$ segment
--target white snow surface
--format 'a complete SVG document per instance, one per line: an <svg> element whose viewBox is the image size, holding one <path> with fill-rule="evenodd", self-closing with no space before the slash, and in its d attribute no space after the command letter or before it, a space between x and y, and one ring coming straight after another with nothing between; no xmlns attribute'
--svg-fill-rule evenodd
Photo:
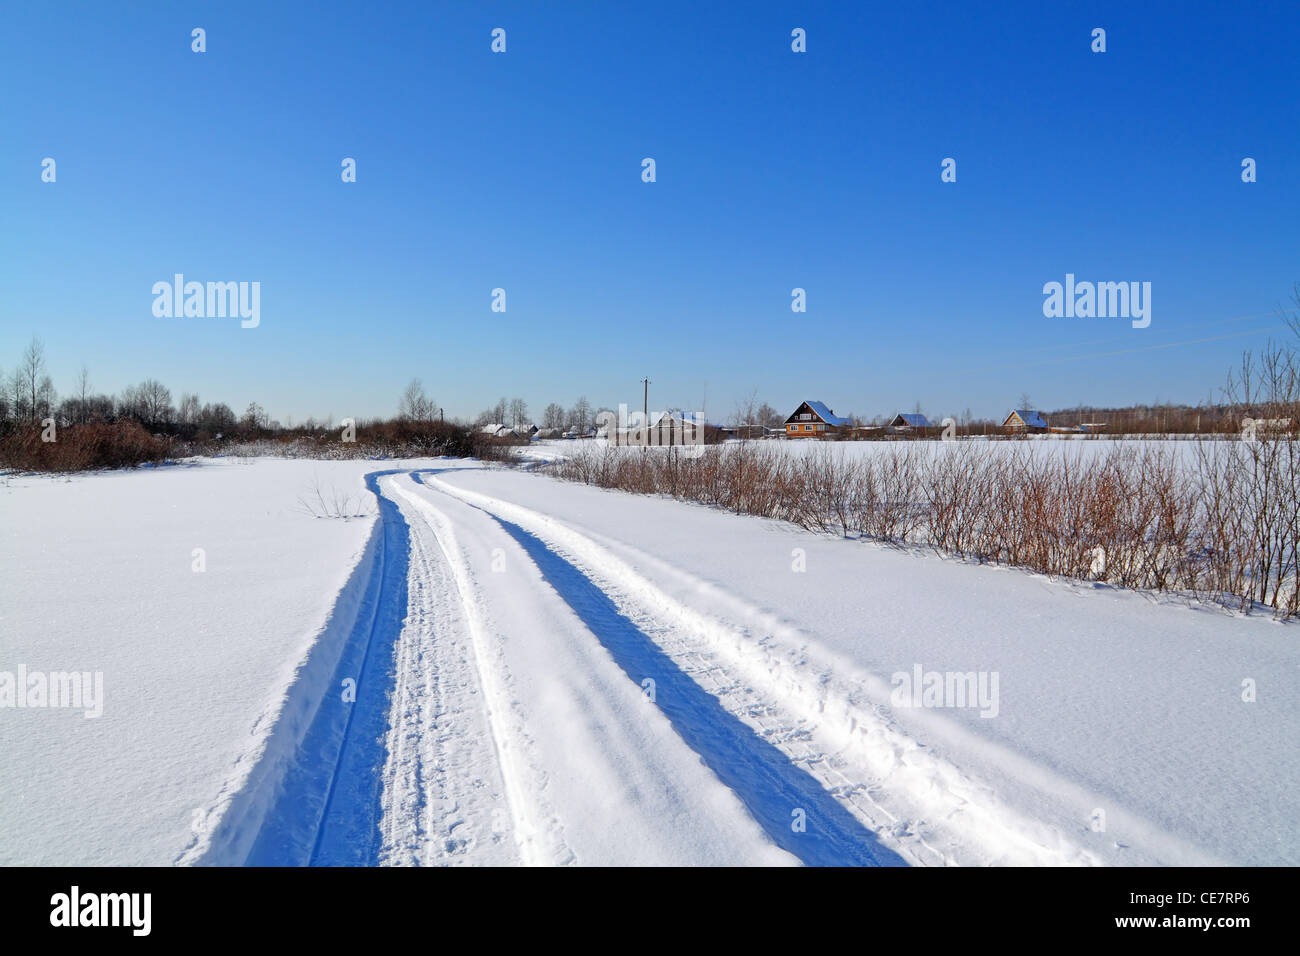
<svg viewBox="0 0 1300 956"><path fill-rule="evenodd" d="M244 783L295 680L369 536L374 519L320 520L298 512L298 496L313 493L315 485L349 490L357 502L365 498L359 477L376 463L220 459L196 464L62 477L8 476L0 489L0 575L6 583L0 610L0 670L103 672L104 714L89 720L78 710L0 707L0 864L170 864L205 833L210 813ZM194 549L202 549L206 570L196 573Z"/></svg>
<svg viewBox="0 0 1300 956"><path fill-rule="evenodd" d="M1300 648L1295 627L1190 602L987 567L823 535L690 504L564 483L535 473L449 460L335 462L224 459L67 478L12 476L0 480L0 671L102 671L104 715L89 720L77 709L0 707L0 864L179 864L328 861L330 815L345 812L348 786L326 773L318 825L308 784L292 783L307 739L323 739L374 771L373 863L503 865L899 863L918 865L1300 864ZM350 640L364 631L392 667L362 680L363 702L380 708L382 738L329 734ZM996 717L971 706L901 707L890 681L913 670L997 675ZM382 567L382 526L398 518L409 566L388 653L367 590ZM349 520L315 518L300 509L317 487L352 498ZM377 484L394 509L379 521L364 476L394 469ZM206 570L195 572L193 549L204 548Z"/></svg>

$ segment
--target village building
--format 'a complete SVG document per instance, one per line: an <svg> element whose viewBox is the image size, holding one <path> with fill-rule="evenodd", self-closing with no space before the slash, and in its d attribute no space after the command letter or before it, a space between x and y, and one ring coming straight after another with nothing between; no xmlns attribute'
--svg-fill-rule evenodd
<svg viewBox="0 0 1300 956"><path fill-rule="evenodd" d="M916 433L922 433L934 427L930 421L922 413L899 413L885 425L886 432L903 434Z"/></svg>
<svg viewBox="0 0 1300 956"><path fill-rule="evenodd" d="M851 425L849 420L836 415L827 405L819 401L808 400L803 402L785 421L785 433L787 438L802 438L825 437Z"/></svg>
<svg viewBox="0 0 1300 956"><path fill-rule="evenodd" d="M1049 426L1039 411L1024 409L1019 410L1013 410L1003 423L1002 428L1014 434L1035 433L1047 432Z"/></svg>
<svg viewBox="0 0 1300 956"><path fill-rule="evenodd" d="M636 446L643 445L662 446L703 444L707 426L703 419L687 413L652 411L643 425L643 412L637 410L627 412L626 421L614 431L615 444Z"/></svg>

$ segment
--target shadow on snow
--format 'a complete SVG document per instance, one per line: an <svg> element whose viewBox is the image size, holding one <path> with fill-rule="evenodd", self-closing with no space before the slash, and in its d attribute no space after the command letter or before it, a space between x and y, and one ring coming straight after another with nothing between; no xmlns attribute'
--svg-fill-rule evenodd
<svg viewBox="0 0 1300 956"><path fill-rule="evenodd" d="M609 652L617 664L639 686L646 677L655 680L655 702L681 737L725 785L732 789L773 842L810 866L906 866L906 862L886 846L808 773L732 714L677 666L668 655L615 606L611 598L584 573L548 547L541 539L511 522L495 519L525 549L545 578ZM806 832L796 832L793 826L800 810L805 814Z"/></svg>
<svg viewBox="0 0 1300 956"><path fill-rule="evenodd" d="M387 753L385 742L395 670L394 648L406 614L408 600L409 528L396 504L379 493L378 478L404 472L400 469L367 474L366 486L378 499L381 542L375 560L356 573L369 574L354 625L316 711L257 834L245 863L263 866L308 865L335 866L376 864L379 857L382 773ZM355 680L355 703L344 700L345 680Z"/></svg>

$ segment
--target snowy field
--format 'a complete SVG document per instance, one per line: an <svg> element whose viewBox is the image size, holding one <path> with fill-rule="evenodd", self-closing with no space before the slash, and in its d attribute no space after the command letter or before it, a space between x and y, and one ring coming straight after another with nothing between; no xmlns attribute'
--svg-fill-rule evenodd
<svg viewBox="0 0 1300 956"><path fill-rule="evenodd" d="M1014 439L975 437L958 439L952 442L901 439L895 440L831 441L812 439L727 440L722 444L727 447L745 446L773 453L841 457L851 461L884 456L910 451L919 455L934 455L958 446L974 445L996 455L1023 453L1088 457L1103 457L1115 448L1148 449L1173 455L1191 465L1195 460L1198 444L1195 436L1163 438L1119 438L1063 435L1028 435ZM616 445L603 438L588 439L552 439L536 441L515 450L518 458L540 462L611 449L623 454L640 454L640 446ZM660 453L665 449L653 448L653 452ZM1207 439L1207 444L1215 444L1215 439Z"/></svg>
<svg viewBox="0 0 1300 956"><path fill-rule="evenodd" d="M1296 627L1173 598L1065 581L800 531L779 522L553 480L538 474L460 461L218 461L62 478L11 476L0 481L0 864L431 864L1088 865L1300 863L1300 647ZM52 687L65 671L102 676L102 693L76 707L40 705L15 677ZM857 455L885 445L842 445Z"/></svg>

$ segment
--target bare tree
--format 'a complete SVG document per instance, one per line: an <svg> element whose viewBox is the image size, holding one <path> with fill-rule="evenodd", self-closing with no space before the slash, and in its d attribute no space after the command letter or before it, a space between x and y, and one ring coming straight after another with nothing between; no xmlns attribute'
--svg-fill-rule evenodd
<svg viewBox="0 0 1300 956"><path fill-rule="evenodd" d="M585 396L580 396L575 403L571 415L572 423L578 427L580 431L586 431L589 425L591 414L591 407L589 402Z"/></svg>
<svg viewBox="0 0 1300 956"><path fill-rule="evenodd" d="M399 414L402 418L415 421L428 421L432 420L436 406L432 400L427 397L420 379L414 378L409 383L401 399L399 407Z"/></svg>
<svg viewBox="0 0 1300 956"><path fill-rule="evenodd" d="M752 426L757 424L757 392L755 388L737 403L733 415L733 423L737 426Z"/></svg>
<svg viewBox="0 0 1300 956"><path fill-rule="evenodd" d="M89 418L89 401L92 388L90 381L88 367L83 363L79 372L76 384L76 399L74 404L75 412L73 420L78 423L85 423Z"/></svg>
<svg viewBox="0 0 1300 956"><path fill-rule="evenodd" d="M129 385L122 389L117 399L117 416L123 418L130 418L142 423L147 420L147 412L145 406L145 402L140 386Z"/></svg>
<svg viewBox="0 0 1300 956"><path fill-rule="evenodd" d="M38 421L42 421L51 416L57 403L57 393L50 375L43 375L37 390L35 406L35 416Z"/></svg>
<svg viewBox="0 0 1300 956"><path fill-rule="evenodd" d="M527 404L522 398L516 397L510 401L509 408L509 412L511 420L511 426L516 428L525 423L528 409Z"/></svg>
<svg viewBox="0 0 1300 956"><path fill-rule="evenodd" d="M1300 340L1300 282L1296 282L1293 287L1293 301L1295 305L1294 309L1289 311L1284 310L1284 320L1297 339Z"/></svg>
<svg viewBox="0 0 1300 956"><path fill-rule="evenodd" d="M140 412L146 425L153 427L169 424L175 415L171 403L171 393L162 383L153 379L147 379L139 385L137 390Z"/></svg>
<svg viewBox="0 0 1300 956"><path fill-rule="evenodd" d="M763 425L770 428L778 427L784 423L785 416L769 404L765 402L761 404L756 413L758 422Z"/></svg>
<svg viewBox="0 0 1300 956"><path fill-rule="evenodd" d="M213 405L204 405L199 417L202 428L214 434L219 434L232 429L236 426L237 420L233 411L228 405L219 402Z"/></svg>
<svg viewBox="0 0 1300 956"><path fill-rule="evenodd" d="M20 398L22 407L26 409L28 418L33 423L37 421L38 403L38 394L42 384L41 380L45 370L44 345L38 337L33 336L23 355L14 375L15 392L16 406Z"/></svg>
<svg viewBox="0 0 1300 956"><path fill-rule="evenodd" d="M199 398L195 393L182 393L177 410L178 420L184 425L193 425L198 423L201 410Z"/></svg>
<svg viewBox="0 0 1300 956"><path fill-rule="evenodd" d="M563 407L557 403L553 402L547 405L543 413L543 427L550 429L562 429L565 424L565 411Z"/></svg>
<svg viewBox="0 0 1300 956"><path fill-rule="evenodd" d="M265 412L259 404L251 401L240 422L241 426L248 430L257 430L265 428L268 422L268 418Z"/></svg>

